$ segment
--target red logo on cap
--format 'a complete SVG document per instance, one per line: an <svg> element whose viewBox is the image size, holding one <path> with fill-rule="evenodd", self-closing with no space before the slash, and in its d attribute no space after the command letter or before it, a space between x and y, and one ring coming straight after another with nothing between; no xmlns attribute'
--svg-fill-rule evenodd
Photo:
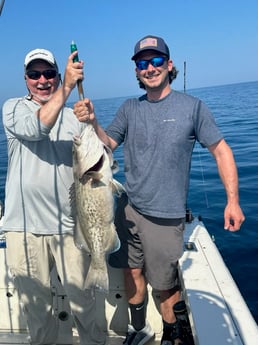
<svg viewBox="0 0 258 345"><path fill-rule="evenodd" d="M142 49L146 47L157 47L157 39L155 38L147 38L143 40L140 43L140 49Z"/></svg>

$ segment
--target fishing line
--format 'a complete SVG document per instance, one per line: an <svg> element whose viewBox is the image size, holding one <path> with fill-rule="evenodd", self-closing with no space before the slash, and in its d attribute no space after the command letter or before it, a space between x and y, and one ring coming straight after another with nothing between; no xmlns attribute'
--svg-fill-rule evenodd
<svg viewBox="0 0 258 345"><path fill-rule="evenodd" d="M202 180L202 184L203 186L205 199L206 203L206 207L209 208L208 196L207 194L206 187L206 183L204 174L204 170L202 162L201 151L199 146L197 149L197 151L199 159L199 163L201 172Z"/></svg>

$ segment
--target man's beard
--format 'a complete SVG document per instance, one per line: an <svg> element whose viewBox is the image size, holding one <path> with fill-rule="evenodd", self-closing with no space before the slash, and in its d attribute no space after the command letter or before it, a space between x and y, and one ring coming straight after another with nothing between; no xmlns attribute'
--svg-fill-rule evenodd
<svg viewBox="0 0 258 345"><path fill-rule="evenodd" d="M30 92L33 97L33 98L37 100L37 98L40 102L44 103L48 102L51 98L53 94L51 94L47 96L41 96L32 92Z"/></svg>

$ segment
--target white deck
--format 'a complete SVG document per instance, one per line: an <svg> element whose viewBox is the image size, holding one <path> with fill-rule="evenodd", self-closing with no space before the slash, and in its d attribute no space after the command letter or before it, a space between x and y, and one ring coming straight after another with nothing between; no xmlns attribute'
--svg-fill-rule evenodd
<svg viewBox="0 0 258 345"><path fill-rule="evenodd" d="M196 219L191 223L187 225L185 236L186 249L180 261L180 274L184 282L184 295L189 311L191 323L196 345L258 345L258 328L237 287L203 224ZM112 345L121 344L126 331L129 317L121 270L109 268L110 282L110 291L107 297L101 293L97 293L98 321L103 329L108 330L108 344ZM0 248L0 344L28 344L27 338L26 323L19 305L17 293L9 277L5 262L5 249ZM78 344L78 339L75 328L71 333L72 321L67 300L61 285L53 272L53 297L56 316L67 316L66 320L59 319L59 333L58 344ZM158 293L149 288L148 300L147 317L155 332L156 336L152 344L159 344L162 331L162 324L160 315L156 306L159 299Z"/></svg>

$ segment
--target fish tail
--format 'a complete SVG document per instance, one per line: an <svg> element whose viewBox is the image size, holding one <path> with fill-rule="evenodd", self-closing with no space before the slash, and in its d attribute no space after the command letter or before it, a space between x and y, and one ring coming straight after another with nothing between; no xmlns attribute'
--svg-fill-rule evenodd
<svg viewBox="0 0 258 345"><path fill-rule="evenodd" d="M102 267L96 267L96 268L91 264L86 278L85 285L85 289L96 289L100 291L100 292L107 293L109 292L109 280L107 268L107 264Z"/></svg>

